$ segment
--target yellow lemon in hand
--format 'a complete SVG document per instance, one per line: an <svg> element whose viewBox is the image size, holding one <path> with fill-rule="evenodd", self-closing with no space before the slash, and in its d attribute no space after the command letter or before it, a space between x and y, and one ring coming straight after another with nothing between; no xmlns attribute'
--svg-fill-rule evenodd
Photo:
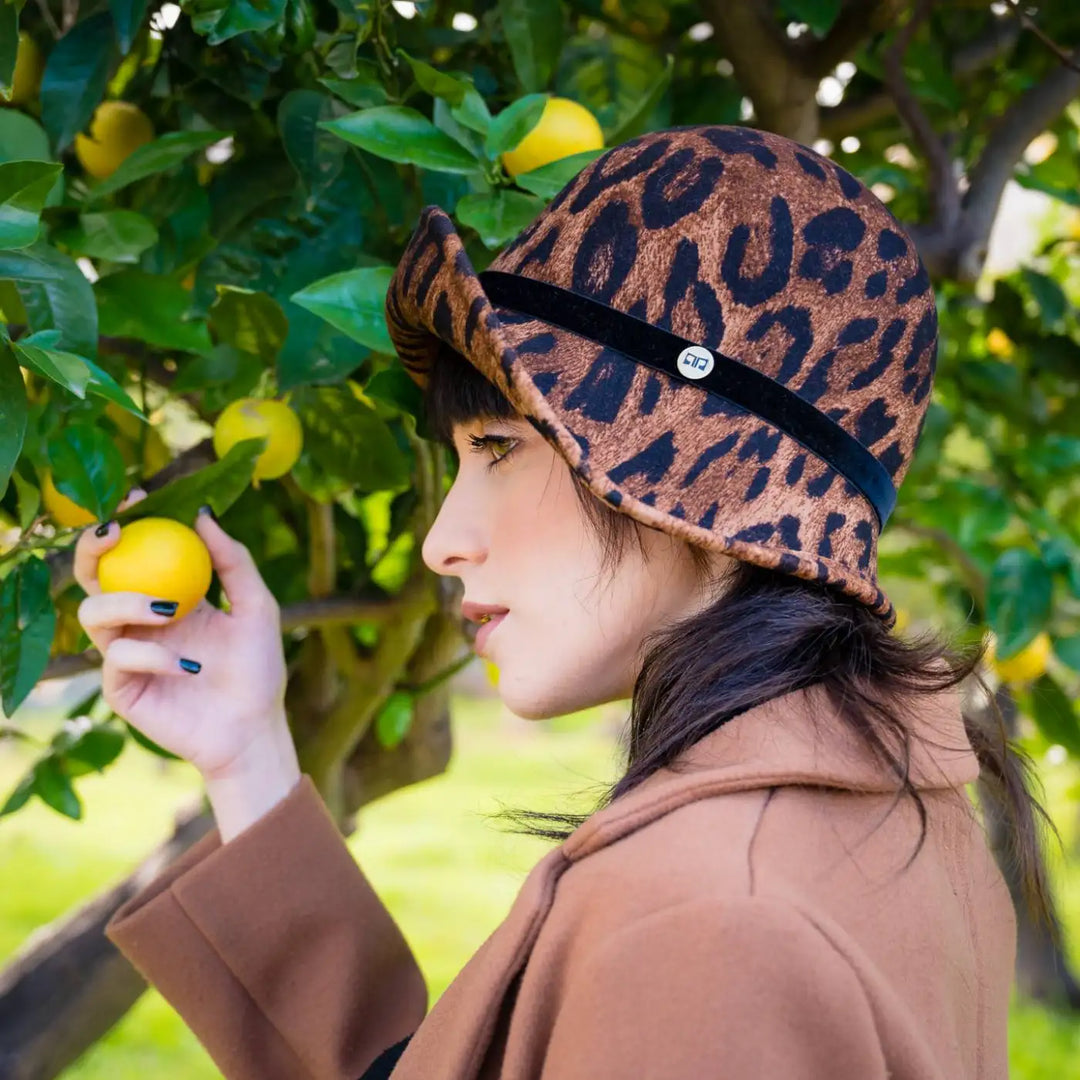
<svg viewBox="0 0 1080 1080"><path fill-rule="evenodd" d="M299 458L303 443L302 429L298 417L288 405L281 401L251 398L242 398L231 403L223 410L214 425L213 440L216 455L222 459L236 443L255 437L266 437L267 445L255 462L253 479L257 488L259 479L274 479L287 473Z"/></svg>
<svg viewBox="0 0 1080 1080"><path fill-rule="evenodd" d="M577 153L602 148L604 143L603 134L597 119L587 108L572 100L560 97L550 97L546 103L538 123L514 149L503 154L501 160L508 173L512 176L533 170L549 163Z"/></svg>
<svg viewBox="0 0 1080 1080"><path fill-rule="evenodd" d="M133 591L158 599L175 601L178 605L174 620L189 614L205 596L211 582L212 562L208 549L195 530L173 519L147 516L123 525L116 545L104 553L99 560L98 577L102 592Z"/></svg>
<svg viewBox="0 0 1080 1080"><path fill-rule="evenodd" d="M0 100L0 104L8 104L16 106L25 106L35 99L39 92L45 65L45 60L41 50L27 31L19 31L15 65L12 78L11 97L9 101Z"/></svg>
<svg viewBox="0 0 1080 1080"><path fill-rule="evenodd" d="M40 476L42 502L55 524L65 528L80 527L94 523L98 520L92 512L84 508L54 487L50 470L42 470Z"/></svg>
<svg viewBox="0 0 1080 1080"><path fill-rule="evenodd" d="M1045 673L1051 650L1051 642L1048 634L1044 631L1039 633L1027 646L1014 655L1004 660L998 659L996 655L996 640L992 637L986 655L1001 680L1006 683L1015 684L1022 684L1033 681Z"/></svg>
<svg viewBox="0 0 1080 1080"><path fill-rule="evenodd" d="M110 176L131 153L154 138L154 131L151 121L135 104L122 101L107 101L98 106L91 121L89 135L79 134L75 136L74 145L76 156L87 173L99 180Z"/></svg>

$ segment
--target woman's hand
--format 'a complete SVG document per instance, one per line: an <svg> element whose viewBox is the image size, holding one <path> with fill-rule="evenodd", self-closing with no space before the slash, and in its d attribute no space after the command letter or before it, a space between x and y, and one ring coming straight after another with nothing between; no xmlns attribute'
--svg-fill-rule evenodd
<svg viewBox="0 0 1080 1080"><path fill-rule="evenodd" d="M284 706L286 672L281 641L279 608L246 547L226 534L209 513L199 513L194 527L206 545L230 606L228 613L203 600L179 622L150 608L153 597L134 592L102 593L98 580L98 562L102 554L117 544L121 530L114 520L101 538L91 526L80 535L75 547L74 576L87 595L78 608L78 619L103 657L103 697L111 708L157 744L192 763L207 780L225 776L251 757L255 747L288 738ZM121 511L146 497L145 491L135 488L118 507ZM180 661L193 661L198 671L185 670Z"/></svg>

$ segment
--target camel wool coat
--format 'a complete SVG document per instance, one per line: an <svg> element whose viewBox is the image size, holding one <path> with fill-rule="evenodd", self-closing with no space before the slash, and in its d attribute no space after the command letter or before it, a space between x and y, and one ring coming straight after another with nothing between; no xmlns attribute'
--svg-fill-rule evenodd
<svg viewBox="0 0 1080 1080"><path fill-rule="evenodd" d="M1000 1080L1007 1077L1007 1014L1016 943L1014 908L964 787L979 774L954 690L906 704L913 731L935 745L914 744L910 771L929 813L923 850L905 871L918 838L918 813L906 795L888 815L897 784L848 731L818 685L749 708L695 743L676 762L591 817L530 870L509 912L429 1012L425 981L402 933L358 867L307 773L284 801L225 845L214 828L115 914L105 934L178 1011L229 1080L358 1080L389 1049L411 1036L391 1073L395 1080ZM455 920L454 896L446 896L446 919Z"/></svg>

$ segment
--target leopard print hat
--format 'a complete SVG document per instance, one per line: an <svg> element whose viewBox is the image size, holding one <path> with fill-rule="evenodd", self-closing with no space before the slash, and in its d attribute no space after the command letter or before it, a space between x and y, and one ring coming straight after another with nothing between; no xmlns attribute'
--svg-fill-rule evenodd
<svg viewBox="0 0 1080 1080"><path fill-rule="evenodd" d="M386 300L387 326L402 363L421 387L443 341L465 356L559 452L601 500L643 523L712 550L837 589L863 603L892 628L896 610L877 582L876 544L920 437L936 363L937 319L932 285L910 238L884 205L855 177L815 151L782 136L739 126L689 126L644 134L605 152L577 175L483 273L475 273L450 218L436 206L427 206L392 278Z"/></svg>

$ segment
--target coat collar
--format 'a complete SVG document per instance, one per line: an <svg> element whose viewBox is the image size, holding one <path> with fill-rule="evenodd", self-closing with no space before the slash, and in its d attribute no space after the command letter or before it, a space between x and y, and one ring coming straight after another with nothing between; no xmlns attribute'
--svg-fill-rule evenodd
<svg viewBox="0 0 1080 1080"><path fill-rule="evenodd" d="M659 770L609 806L593 814L562 843L561 852L574 862L685 803L727 792L794 783L804 783L871 793L895 793L899 781L850 730L820 683L770 699L737 715L686 749L671 766ZM964 727L958 688L931 694L909 696L901 708L912 733L909 779L919 789L957 788L978 778L979 765Z"/></svg>

